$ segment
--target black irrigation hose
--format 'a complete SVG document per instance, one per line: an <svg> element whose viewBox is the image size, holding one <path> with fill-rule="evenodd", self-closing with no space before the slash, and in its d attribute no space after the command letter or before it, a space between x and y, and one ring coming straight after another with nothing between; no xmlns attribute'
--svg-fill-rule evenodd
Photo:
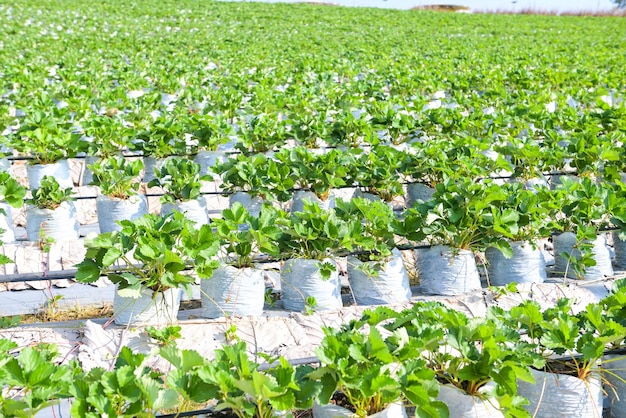
<svg viewBox="0 0 626 418"><path fill-rule="evenodd" d="M0 275L0 283L30 282L35 281L55 280L70 279L74 279L77 271L76 269L68 269L66 270L60 270L50 271L43 273L24 273L10 274Z"/></svg>
<svg viewBox="0 0 626 418"><path fill-rule="evenodd" d="M68 269L64 270L59 270L37 273L21 273L0 275L0 283L29 282L34 281L49 280L74 279L77 271L77 269ZM273 258L266 256L259 256L254 259L254 264L266 264L284 261L289 257L277 258ZM432 245L411 245L407 244L396 246L400 250L412 250L417 249L430 248ZM344 257L352 255L360 255L369 254L372 252L364 251L354 251L350 252L339 252L334 256L339 257ZM124 271L124 269L120 269L118 270L110 270L113 271Z"/></svg>
<svg viewBox="0 0 626 418"><path fill-rule="evenodd" d="M577 171L562 171L560 172L541 173L544 177L548 177L564 175L577 175ZM507 176L500 176L478 177L477 180L482 181L487 179L500 180L509 180L516 177L509 175ZM33 157L27 156L10 156L6 158L11 161L28 161L33 159ZM230 195L237 192L220 191L222 192L201 192L201 195ZM403 181L402 185L421 184L428 184L424 181ZM127 158L132 158L143 157L142 153L135 154L130 153L122 155ZM300 191L311 191L307 188L293 188L286 190L291 192ZM165 193L153 193L144 195L147 197L159 197L165 195ZM98 197L97 196L84 196L76 197L77 200L92 199ZM356 187L361 187L357 185L347 185L345 186L336 187L336 189L342 189ZM183 155L172 154L171 157L189 157L194 154L181 154ZM241 151L236 150L234 151L225 151L226 154L242 154ZM71 159L83 159L87 156L76 156ZM325 147L328 148L337 148L335 147Z"/></svg>
<svg viewBox="0 0 626 418"><path fill-rule="evenodd" d="M65 270L59 270L37 273L26 273L8 274L0 275L0 284L5 283L25 282L49 280L74 279L78 269L67 269ZM290 257L283 257L273 258L266 256L255 257L254 264L266 264L284 261ZM405 244L403 245L397 245L396 248L401 251L406 251L431 248L431 244ZM334 254L337 257L343 257L355 255L360 255L371 254L371 251L347 251ZM600 232L609 232L619 230L619 228L609 228L600 230ZM122 268L116 271L123 271Z"/></svg>
<svg viewBox="0 0 626 418"><path fill-rule="evenodd" d="M218 191L216 192L200 192L200 195L217 195L228 196L239 192L231 191ZM502 180L512 179L512 176L495 176L491 177L486 177L478 178L478 180L492 179L495 180L501 179ZM160 197L166 195L163 191L159 193L144 193L144 197ZM421 184L427 185L427 183L423 181L406 181L401 183L404 185ZM99 195L94 195L92 196L80 196L74 197L78 200L96 199ZM312 191L308 188L292 188L285 190L289 192L306 191ZM361 186L357 185L353 185L351 186L343 186L335 187L332 189L342 190L340 189L358 188ZM572 175L576 173L562 172L564 173L554 173L544 176L568 175ZM251 190L247 192L255 192Z"/></svg>
<svg viewBox="0 0 626 418"><path fill-rule="evenodd" d="M172 414L158 415L155 416L158 418L168 418L187 417L191 417L199 415L210 414L217 412L213 409L199 409L201 410L196 410L176 413Z"/></svg>

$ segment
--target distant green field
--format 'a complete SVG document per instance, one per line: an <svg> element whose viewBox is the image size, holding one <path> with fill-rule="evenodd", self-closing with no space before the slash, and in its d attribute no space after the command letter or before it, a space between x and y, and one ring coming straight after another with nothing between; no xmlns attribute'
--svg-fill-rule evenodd
<svg viewBox="0 0 626 418"><path fill-rule="evenodd" d="M567 129L587 122L572 105L569 112L546 112L552 106L567 108L567 102L591 107L602 98L615 101L626 84L626 19L598 18L480 15L315 6L303 4L226 3L203 1L70 1L15 0L0 2L0 73L0 128L13 125L15 109L47 108L52 100L68 106L58 116L76 121L89 120L95 112L113 108L126 111L129 124L139 125L161 104L157 93L177 94L177 103L167 111L187 113L199 106L236 124L247 116L261 114L293 127L303 123L304 115L320 115L320 122L335 120L358 108L367 122L374 118L380 124L353 122L355 133L379 128L405 112L417 116L437 92L445 92L442 109L403 127L405 132L419 130L435 135L456 130L484 136L486 122L491 133L509 135L533 125ZM612 129L623 131L626 123L622 118ZM146 94L139 98L131 97L139 90Z"/></svg>

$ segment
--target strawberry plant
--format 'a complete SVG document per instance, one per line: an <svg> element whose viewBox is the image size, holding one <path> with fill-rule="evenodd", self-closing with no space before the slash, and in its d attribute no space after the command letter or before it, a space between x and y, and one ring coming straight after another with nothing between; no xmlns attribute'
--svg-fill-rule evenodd
<svg viewBox="0 0 626 418"><path fill-rule="evenodd" d="M185 121L189 131L184 133L191 135L187 143L191 142L191 152L196 153L199 151L214 151L218 149L220 145L228 143L232 134L232 128L228 121L223 115L202 113L191 113Z"/></svg>
<svg viewBox="0 0 626 418"><path fill-rule="evenodd" d="M292 197L294 189L313 192L320 200L325 201L329 198L331 190L351 184L350 169L352 163L351 154L333 149L323 153L314 153L301 145L291 149L286 148L276 153L275 158L277 162L277 170L270 173L272 186L278 195L279 200L286 200Z"/></svg>
<svg viewBox="0 0 626 418"><path fill-rule="evenodd" d="M71 129L71 123L63 119L58 115L56 109L48 112L39 109L33 108L20 126L20 129L9 138L9 143L15 149L32 157L31 164L51 164L75 156L80 148L80 135Z"/></svg>
<svg viewBox="0 0 626 418"><path fill-rule="evenodd" d="M0 201L6 201L10 205L16 208L21 207L23 203L23 200L26 195L26 188L20 185L12 176L8 171L2 171L0 174Z"/></svg>
<svg viewBox="0 0 626 418"><path fill-rule="evenodd" d="M254 196L259 196L266 198L271 196L270 190L271 181L268 175L275 167L276 163L271 159L262 154L247 156L242 153L223 162L219 162L212 168L215 173L221 176L223 181L222 188L228 192L247 192Z"/></svg>
<svg viewBox="0 0 626 418"><path fill-rule="evenodd" d="M67 202L75 200L72 188L62 189L54 177L46 175L42 178L40 187L32 191L32 197L25 200L25 203L41 209L48 209L53 210L59 207L63 202Z"/></svg>
<svg viewBox="0 0 626 418"><path fill-rule="evenodd" d="M120 115L101 115L99 116L94 116L84 123L85 136L81 141L80 149L85 152L88 156L98 156L101 158L106 158L116 156L128 148L133 131L123 123L125 122Z"/></svg>
<svg viewBox="0 0 626 418"><path fill-rule="evenodd" d="M174 158L166 161L162 167L155 169L156 178L149 183L147 187L162 187L165 193L160 200L164 203L173 203L194 200L199 198L202 185L201 181L206 181L210 180L210 176L200 176L201 169L199 164L185 158Z"/></svg>
<svg viewBox="0 0 626 418"><path fill-rule="evenodd" d="M315 351L321 363L320 367L311 372L310 377L320 380L321 388L319 400L322 405L327 404L332 394L337 390L344 394L358 417L366 417L382 411L391 403L402 401L403 393L410 392L409 398L416 404L416 413L425 416L430 414L447 416L447 408L440 402L435 401L438 390L434 372L426 368L426 361L418 358L419 352L408 339L401 340L395 339L396 345L389 344L378 329L372 325L367 332L361 322L353 321L338 330L328 327L324 329L325 336L320 346ZM407 350L413 350L414 359L407 355ZM410 388L402 385L410 381Z"/></svg>
<svg viewBox="0 0 626 418"><path fill-rule="evenodd" d="M311 385L299 386L297 378L296 369L283 358L275 358L264 355L260 356L268 363L267 367L262 369L259 364L251 360L248 356L245 342L238 342L231 345L225 345L220 349L216 350L216 360L199 367L194 372L205 389L205 394L217 400L216 411L228 410L238 417L270 418L276 416L290 416L290 411L294 408L302 408L310 405L312 395L315 395L315 387Z"/></svg>
<svg viewBox="0 0 626 418"><path fill-rule="evenodd" d="M148 120L142 121L140 125L135 127L137 131L136 138L130 143L130 149L134 151L140 151L145 156L149 156L157 158L164 158L173 155L183 155L187 152L187 147L184 136L186 132L186 127L177 119L172 115L163 113L154 120Z"/></svg>
<svg viewBox="0 0 626 418"><path fill-rule="evenodd" d="M287 137L286 127L284 122L278 119L276 115L260 113L253 116L245 123L240 126L240 134L241 138L237 145L240 150L247 154L264 153L281 147Z"/></svg>
<svg viewBox="0 0 626 418"><path fill-rule="evenodd" d="M378 201L372 201L360 198L354 198L348 201L338 200L335 212L340 219L350 223L351 227L350 236L354 241L351 247L358 253L362 261L382 261L387 259L392 255L391 251L396 247L395 236L405 234L403 223L396 218L391 208L385 203Z"/></svg>
<svg viewBox="0 0 626 418"><path fill-rule="evenodd" d="M526 333L530 341L529 349L545 358L547 371L572 375L584 380L596 373L600 373L599 365L607 349L622 345L626 335L626 330L618 317L612 314L621 311L614 302L623 298L623 291L619 290L599 303L592 303L577 314L572 314L572 299L560 298L554 306L544 310L534 301L527 301L505 312L494 308L493 316L506 327L520 330Z"/></svg>
<svg viewBox="0 0 626 418"><path fill-rule="evenodd" d="M277 224L281 229L281 234L278 242L280 253L291 258L303 258L317 260L322 260L328 257L332 257L335 252L346 249L352 249L352 244L350 236L351 229L350 222L339 218L333 210L324 210L313 204L305 201L305 211L294 213L283 219L279 220Z"/></svg>
<svg viewBox="0 0 626 418"><path fill-rule="evenodd" d="M492 205L490 209L491 213L483 215L483 228L495 238L504 237L512 241L524 241L536 245L537 239L548 237L552 231L548 227L549 220L546 208L535 190L528 189L522 183L514 182L501 185L492 184L488 187L494 194L502 193L501 199L497 199L497 204Z"/></svg>
<svg viewBox="0 0 626 418"><path fill-rule="evenodd" d="M116 157L111 157L97 162L89 166L93 173L93 181L91 184L100 187L102 194L115 198L126 199L137 194L140 186L138 179L143 167L143 162L139 160L130 161L120 156Z"/></svg>
<svg viewBox="0 0 626 418"><path fill-rule="evenodd" d="M356 158L353 168L356 171L351 175L355 183L359 186L361 190L379 197L386 202L390 202L396 197L403 194L403 189L402 184L399 179L399 170L402 163L402 153L391 147L382 145L373 147L369 153L363 153Z"/></svg>
<svg viewBox="0 0 626 418"><path fill-rule="evenodd" d="M404 335L417 341L417 346L428 367L434 371L437 378L442 384L449 384L468 394L479 398L492 397L496 399L506 416L524 416L524 400L517 395L517 379L533 382L533 378L528 369L530 366L541 367L544 359L532 352L532 346L522 340L519 333L513 328L502 327L490 318L469 318L462 313L448 308L438 303L426 302L416 304L413 308L398 315L385 327L400 336ZM489 384L496 384L493 388L486 390Z"/></svg>
<svg viewBox="0 0 626 418"><path fill-rule="evenodd" d="M214 219L215 236L223 247L222 255L225 262L239 268L252 266L257 256L264 254L275 256L279 254L277 240L281 232L277 224L279 217L286 216L271 206L264 206L260 213L259 217L254 217L237 201L232 207L223 211L221 218Z"/></svg>
<svg viewBox="0 0 626 418"><path fill-rule="evenodd" d="M484 225L498 223L509 223L508 217L514 218L505 211L500 218L492 209L507 197L500 188L487 182L475 183L470 179L464 178L458 180L448 179L444 183L438 184L432 199L426 202L420 202L405 212L406 237L411 240L420 241L427 239L431 244L448 245L453 248L465 250L493 246L510 255L510 246L501 236L490 234Z"/></svg>
<svg viewBox="0 0 626 418"><path fill-rule="evenodd" d="M116 360L113 370L105 370L101 368L94 368L87 372L75 375L69 390L70 394L74 398L71 411L73 416L111 416L134 417L154 417L160 411L177 407L179 400L178 393L173 389L165 387L163 374L151 369L144 365L145 355L140 353L134 353L127 347L122 347Z"/></svg>
<svg viewBox="0 0 626 418"><path fill-rule="evenodd" d="M76 280L85 283L92 283L105 273L118 287L118 293L122 296L139 297L144 289L149 289L155 292L162 292L170 288L183 288L188 292L192 292L190 287L196 280L186 269L195 263L196 271L201 277L209 277L218 263L211 258L217 253L218 243L208 226L204 225L198 230L193 227L193 223L178 212L163 216L149 214L132 221L121 221L122 231L105 233L85 243L87 250L85 258L77 267Z"/></svg>
<svg viewBox="0 0 626 418"><path fill-rule="evenodd" d="M12 355L11 351L17 348L17 344L9 340L3 339L0 343L0 385L3 389L0 395L0 416L34 416L38 411L55 404L59 398L66 398L71 395L70 386L73 380L72 372L70 367L56 364L58 353L57 347L48 343L22 349L17 356Z"/></svg>

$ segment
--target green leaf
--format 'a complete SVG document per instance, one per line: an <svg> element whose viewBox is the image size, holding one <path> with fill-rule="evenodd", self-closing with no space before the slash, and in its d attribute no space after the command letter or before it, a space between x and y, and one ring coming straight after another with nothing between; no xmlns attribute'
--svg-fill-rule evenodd
<svg viewBox="0 0 626 418"><path fill-rule="evenodd" d="M502 253L504 257L509 258L513 257L513 251L509 241L503 239L495 241L490 245L497 249Z"/></svg>
<svg viewBox="0 0 626 418"><path fill-rule="evenodd" d="M77 269L78 269L75 276L76 280L83 283L92 283L98 280L101 275L101 271L98 264L94 261L89 259L85 259L84 261L76 265Z"/></svg>
<svg viewBox="0 0 626 418"><path fill-rule="evenodd" d="M117 292L119 296L123 297L136 299L142 296L143 288L140 283L136 283L122 288L121 287L117 289Z"/></svg>
<svg viewBox="0 0 626 418"><path fill-rule="evenodd" d="M23 369L16 359L13 358L3 364L3 370L6 375L6 380L9 384L17 386L26 386L27 382L24 376Z"/></svg>
<svg viewBox="0 0 626 418"><path fill-rule="evenodd" d="M173 408L177 406L179 401L177 393L171 389L164 389L161 383L148 376L140 376L141 388L146 397L146 404L152 409L156 411Z"/></svg>
<svg viewBox="0 0 626 418"><path fill-rule="evenodd" d="M384 363L390 363L394 360L380 332L376 327L371 327L367 342L367 347L368 351L372 357Z"/></svg>

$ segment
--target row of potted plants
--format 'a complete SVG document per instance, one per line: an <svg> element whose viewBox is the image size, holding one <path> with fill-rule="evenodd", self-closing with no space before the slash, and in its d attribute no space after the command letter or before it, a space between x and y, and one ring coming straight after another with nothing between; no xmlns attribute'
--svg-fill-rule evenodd
<svg viewBox="0 0 626 418"><path fill-rule="evenodd" d="M5 139L7 145L41 163L49 163L84 152L87 156L110 157L124 150L136 151L157 158L215 150L234 141L237 148L246 153L260 153L283 148L290 141L311 148L322 146L358 147L368 145L409 143L420 139L438 146L445 142L457 144L461 142L498 152L515 163L517 173L561 170L569 159L572 166L581 171L601 171L606 167L623 168L618 157L623 151L614 121L620 119L621 107L604 106L594 103L583 111L536 115L538 119L555 119L540 127L529 125L536 120L520 117L509 119L479 112L480 105L474 103L471 119L460 110L447 108L423 109L430 99L426 96L411 99L391 97L368 97L355 107L365 92L355 92L354 103L344 103L347 93L343 93L335 111L322 110L330 105L313 99L302 109L301 98L294 99L294 111L286 113L271 100L281 100L280 96L266 98L255 104L237 103L240 112L220 111L213 108L193 109L184 105L171 107L171 101L163 101L160 94L144 94L126 109L113 108L104 114L87 108L80 113L68 107L59 107L53 97L54 93L45 91L33 93L38 97L17 114L2 121L2 129L11 128ZM500 112L511 112L511 108L501 107ZM468 104L479 99L471 97ZM392 99L400 102L391 105Z"/></svg>
<svg viewBox="0 0 626 418"><path fill-rule="evenodd" d="M38 186L31 191L31 197L24 200L27 190L13 179L8 172L3 172L0 181L3 185L2 200L10 203L17 208L27 203L27 238L32 241L38 241L41 235L58 241L78 239L78 223L74 204L75 196L71 187L63 188L54 176L44 175L38 182ZM100 231L105 232L118 229L117 220L132 220L147 213L147 202L144 194L139 193L140 184L139 180L143 165L142 160L129 160L122 157L118 157L96 162L89 167L93 173L92 184L97 185L101 191L96 201ZM184 212L190 219L199 224L208 223L209 219L203 199L199 199L202 181L209 180L207 176L200 175L200 166L189 159L172 159L160 168L158 176L148 185L161 187L164 192L162 199L162 213L168 213L175 210ZM6 235L3 241L8 242L14 241L14 237ZM4 229L12 233L12 226L7 222ZM11 219L8 206L5 210L6 219Z"/></svg>
<svg viewBox="0 0 626 418"><path fill-rule="evenodd" d="M440 184L401 215L407 227L405 237L416 242L426 241L432 245L448 245L455 249L440 258L443 262L460 251L494 249L487 251L493 260L502 260L499 253L509 258L514 251L527 252L528 247L536 247L539 239L546 238L556 232L569 232L561 241L557 240L557 272L576 277L598 278L612 275L608 253L601 231L611 227L621 228L626 216L623 212L624 187L620 180L610 184L600 184L587 177L580 179L564 178L556 188L539 187L531 188L521 182L501 183L489 179L476 183L470 178L457 179L443 170ZM118 157L93 164L94 183L99 185L102 193L97 200L101 232L119 229L116 220L133 219L146 213L145 196L138 193L139 183L137 178L143 163ZM202 184L209 177L201 175L199 165L187 159L169 159L157 173L158 177L149 184L159 186L166 192L163 198L163 213L175 210L183 211L198 224L208 223L204 200L199 198ZM45 176L42 187L34 190L33 198L27 202L39 208L49 210L71 199L71 191L60 187L53 177ZM258 173L246 171L235 165L231 174L243 177L258 178ZM614 239L618 265L623 256L622 242L617 232ZM519 276L540 280L541 266L535 263L532 267L536 273L530 276L522 271ZM28 227L35 238L42 223L34 222ZM308 184L311 190L324 191L320 181ZM304 202L293 203L292 210L304 209ZM477 272L471 266L473 286L477 284ZM285 165L273 164L276 172L285 171ZM289 152L290 157L301 158L296 148ZM316 194L304 198L319 203ZM541 264L539 255L535 250L531 255ZM18 189L7 189L7 199ZM261 163L272 161L258 154ZM471 265L473 256L467 252L466 257ZM12 179L5 173L7 188ZM494 283L501 284L500 277L494 277ZM334 158L337 154L331 152L324 155ZM285 189L278 194L286 196L289 190ZM461 266L466 263L447 263ZM76 230L73 221L70 230ZM123 206L113 209L113 204ZM254 210L249 210L254 215L259 214ZM512 248L510 242L518 242Z"/></svg>
<svg viewBox="0 0 626 418"><path fill-rule="evenodd" d="M87 258L79 266L78 280L91 282L108 273L122 288L146 278L138 272L120 282L126 276L113 272L119 260L134 266L135 259L125 257L151 240L154 248L159 246L160 229L174 223L178 230L202 230L202 239L189 240L178 250L184 266L203 271L202 292L206 316L213 317L229 314L262 314L264 287L263 273L252 268L260 256L285 260L281 268L282 302L285 309L302 311L315 302L316 309L334 309L342 306L336 257L348 254L348 272L356 302L362 304L406 303L411 297L407 273L397 247L403 240L417 246L417 270L422 292L429 294L454 295L482 288L474 256L476 251L486 251L492 282L501 285L511 282L542 282L546 276L546 266L537 241L558 231L567 231L574 238L568 250L556 244L557 258L567 263L563 275L572 270L577 278L600 278L613 275L611 260L600 259L603 254L591 244L599 241L608 256L608 249L600 230L612 220L618 223L624 206L616 193L609 194L587 178L576 182L567 180L557 189L527 189L519 182L500 185L492 181L478 183L448 179L436 187L431 199L419 202L398 217L385 202L358 198L347 201L338 198L335 208L325 209L305 199L302 211L287 213L266 203L256 216L236 202L211 224L195 225L178 211L163 216L147 215L134 221L121 221L117 232L103 234L96 240L86 242ZM195 260L193 255L198 246L208 246L216 250L202 259L212 261L206 265ZM164 264L162 251L150 250L150 262ZM224 264L216 273L218 260ZM616 205L607 213L608 203Z"/></svg>
<svg viewBox="0 0 626 418"><path fill-rule="evenodd" d="M152 416L165 412L181 413L186 409L202 409L209 403L213 412L228 412L240 418L255 417L291 416L295 410L312 408L314 417L342 417L407 416L407 406L419 417L529 417L570 416L596 418L603 416L603 383L612 416L618 417L624 406L625 375L619 364L625 361L622 350L626 336L623 301L626 296L623 286L617 286L608 297L572 314L572 300L564 298L543 311L536 302L527 301L506 311L497 307L491 308L483 318L471 318L438 302L419 302L402 312L384 306L365 312L362 317L338 328L324 328L325 336L315 350L320 366L304 365L294 366L284 359L260 354L263 364L251 359L244 342L235 341L215 351L215 358L208 360L195 351L178 349L175 342L179 327L147 328L148 333L160 347L156 352L168 365L155 371L146 365L147 357L126 347L121 349L111 370L96 368L84 372L77 361L58 365L56 346L47 344L24 348L16 355L12 352L18 346L9 340L0 340L0 384L3 388L0 409L4 416L30 416L62 399L71 399L72 416L116 415L121 416Z"/></svg>
<svg viewBox="0 0 626 418"><path fill-rule="evenodd" d="M226 146L238 149L246 155L261 153L288 148L285 132L281 143L267 143L279 130L274 126L247 139L248 128L241 128L238 133L219 115L202 115L186 112L173 115L164 112L135 126L122 120L120 115L97 115L82 128L76 128L73 119L65 120L57 114L64 111L53 106L50 111L39 110L29 113L20 120L19 128L6 137L6 146L30 157L33 164L42 165L61 163L66 159L84 153L89 157L106 158L118 156L122 151L135 152L146 157L146 162L175 155L195 155L217 151ZM375 141L365 145L376 148L375 155L391 163L388 168L391 174L399 174L423 182L428 181L423 177L436 176L440 167L456 168L477 177L491 175L494 171L505 173L528 180L549 173L573 170L585 175L589 174L614 179L625 171L620 156L624 153L618 135L610 134L597 125L592 125L567 137L527 131L523 134L488 138L478 135L454 133L444 137L407 137L400 148L415 156L406 160L402 153L391 154L387 148L399 147L392 141ZM57 177L64 187L69 187L69 176L63 166L63 173L57 168ZM385 179L393 191L395 175L386 174ZM260 115L252 118L249 124L259 124L267 118ZM294 142L309 152L318 152L307 147L307 142ZM221 132L216 126L228 126L231 132ZM146 183L151 180L152 170L148 169ZM330 144L345 149L347 144ZM357 150L361 148L348 146L349 150Z"/></svg>
<svg viewBox="0 0 626 418"><path fill-rule="evenodd" d="M181 287L186 290L199 276L204 317L215 317L230 315L262 315L265 301L265 274L257 265L261 257L286 260L281 268L282 302L285 309L303 311L308 307L318 309L334 309L343 306L337 265L334 259L340 251L355 251L355 257L349 262L349 272L354 277L353 288L357 303L379 304L407 302L411 296L407 273L394 240L402 225L388 206L383 203L357 199L349 202L339 201L337 210L323 210L307 201L304 211L289 214L266 204L258 216L253 216L240 204L236 203L211 224L197 225L178 211L165 215L148 214L136 219L119 222L120 230L100 234L97 238L85 240L87 251L84 261L78 264L76 280L90 284L106 274L117 286L116 305L131 316L115 317L118 323L123 324L135 319L133 312L141 313L147 309L142 303L148 304L152 313L138 317L139 322L146 318L162 322L175 321ZM154 309L162 309L161 313L154 313ZM391 259L391 267L385 267ZM146 295L140 302L135 300Z"/></svg>

